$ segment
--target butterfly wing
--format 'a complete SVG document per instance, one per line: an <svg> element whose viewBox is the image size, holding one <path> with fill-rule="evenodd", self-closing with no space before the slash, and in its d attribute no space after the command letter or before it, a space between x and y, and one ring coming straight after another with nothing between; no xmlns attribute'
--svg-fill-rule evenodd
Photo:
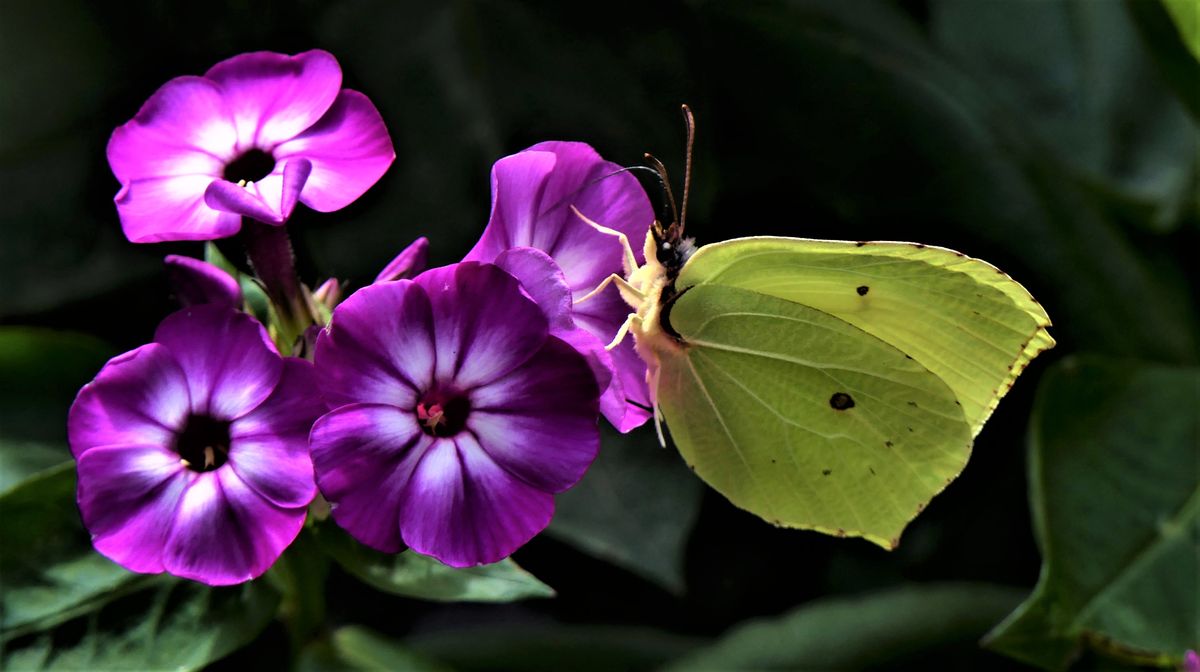
<svg viewBox="0 0 1200 672"><path fill-rule="evenodd" d="M951 389L935 375L897 349L846 322L805 306L749 290L718 285L699 285L683 294L672 308L670 321L690 345L679 353L661 358L658 400L672 436L686 462L704 480L736 504L777 525L812 529L841 536L861 536L886 547L894 546L901 530L966 464L972 442L969 427Z"/></svg>
<svg viewBox="0 0 1200 672"><path fill-rule="evenodd" d="M839 318L905 352L940 378L954 391L975 436L1028 362L1055 344L1046 329L1051 323L1043 307L1019 284L992 265L945 248L898 242L853 242L761 237L732 240L702 247L682 270L676 284L678 288L707 284L743 288L798 303Z"/></svg>
<svg viewBox="0 0 1200 672"><path fill-rule="evenodd" d="M966 466L973 437L1019 371L1036 353L1054 344L1045 330L1050 321L1024 289L988 265L947 250L896 243L852 243L761 238L736 240L701 248L681 271L675 286L684 291L669 308L669 321L688 346L661 354L657 400L681 454L700 477L736 504L775 524L863 538L893 548L904 526Z"/></svg>

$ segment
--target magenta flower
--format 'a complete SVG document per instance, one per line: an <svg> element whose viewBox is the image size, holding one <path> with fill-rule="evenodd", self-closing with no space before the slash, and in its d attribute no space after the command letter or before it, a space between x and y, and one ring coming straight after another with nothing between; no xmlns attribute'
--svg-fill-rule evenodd
<svg viewBox="0 0 1200 672"><path fill-rule="evenodd" d="M237 281L225 271L212 264L201 260L179 255L167 255L164 260L169 281L180 304L185 306L211 304L224 306L235 310L240 309L243 303L243 294Z"/></svg>
<svg viewBox="0 0 1200 672"><path fill-rule="evenodd" d="M554 509L553 495L577 483L600 448L597 421L599 392L585 358L551 332L546 317L513 277L491 264L462 263L425 272L413 280L378 283L361 289L339 305L316 347L317 377L332 411L317 420L310 437L317 484L331 504L334 520L363 543L388 553L406 546L459 568L502 560L548 525Z"/></svg>
<svg viewBox="0 0 1200 672"><path fill-rule="evenodd" d="M298 201L322 213L339 209L353 202L382 176L396 155L379 112L363 94L341 88L341 69L331 53L315 50L292 56L269 52L244 53L214 65L203 77L187 76L172 79L155 92L132 120L114 130L106 150L111 168L122 186L115 199L125 235L133 242L216 239L233 235L240 229L242 215L274 225L286 221Z"/></svg>
<svg viewBox="0 0 1200 672"><path fill-rule="evenodd" d="M70 446L78 462L78 504L96 550L129 570L144 573L167 572L213 585L235 584L260 576L298 535L315 488L306 437L314 419L326 410L312 392L315 382L311 363L278 355L264 328L248 316L216 305L188 307L167 317L158 328L154 342L112 359L77 396L68 418Z"/></svg>
<svg viewBox="0 0 1200 672"><path fill-rule="evenodd" d="M654 218L653 208L638 181L616 164L603 160L588 144L570 142L544 142L495 162L492 172L492 210L488 226L465 260L492 262L508 249L528 247L546 252L559 267L573 300L582 298L614 273L625 275L623 246L617 236L600 231L576 214L626 236L640 264L642 243ZM644 423L650 416L651 401L646 382L646 365L636 353L631 339L627 339L611 352L612 376L601 400L601 412L619 431L626 432ZM600 294L572 307L573 323L608 344L631 311L613 285ZM531 294L538 290L525 284Z"/></svg>

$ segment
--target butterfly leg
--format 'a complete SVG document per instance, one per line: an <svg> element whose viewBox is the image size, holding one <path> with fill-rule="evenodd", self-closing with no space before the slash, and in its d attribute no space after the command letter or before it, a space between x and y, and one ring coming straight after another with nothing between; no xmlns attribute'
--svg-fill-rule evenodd
<svg viewBox="0 0 1200 672"><path fill-rule="evenodd" d="M584 215L572 204L571 209L581 220L602 233L615 236L619 239L623 249L623 262L625 275L631 274L638 266L635 255L628 239L624 233L611 229L591 220Z"/></svg>
<svg viewBox="0 0 1200 672"><path fill-rule="evenodd" d="M627 335L630 328L635 325L641 326L642 322L642 318L635 313L631 313L623 323L613 340L605 346L606 351L610 351L618 346L624 339Z"/></svg>
<svg viewBox="0 0 1200 672"><path fill-rule="evenodd" d="M611 284L616 284L621 292L622 297L628 302L630 298L634 298L639 305L645 298L644 293L635 287L622 277L616 274L611 274L595 288L582 297L574 300L573 304L577 305L586 301L596 296Z"/></svg>

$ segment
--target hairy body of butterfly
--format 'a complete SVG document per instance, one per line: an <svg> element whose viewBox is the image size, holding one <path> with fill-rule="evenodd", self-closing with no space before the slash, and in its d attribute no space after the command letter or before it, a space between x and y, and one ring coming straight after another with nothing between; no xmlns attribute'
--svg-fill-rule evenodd
<svg viewBox="0 0 1200 672"><path fill-rule="evenodd" d="M1033 357L1054 345L1045 311L1022 286L991 265L952 250L915 243L834 241L773 237L740 238L696 248L683 235L682 216L676 225L653 224L644 242L644 264L640 265L625 239L625 274L611 277L588 297L613 283L633 310L610 347L631 333L644 360L660 438L663 420L684 459L699 477L737 505L776 525L865 538L886 548L894 548L904 527L966 466L975 435ZM600 230L620 235L591 221Z"/></svg>

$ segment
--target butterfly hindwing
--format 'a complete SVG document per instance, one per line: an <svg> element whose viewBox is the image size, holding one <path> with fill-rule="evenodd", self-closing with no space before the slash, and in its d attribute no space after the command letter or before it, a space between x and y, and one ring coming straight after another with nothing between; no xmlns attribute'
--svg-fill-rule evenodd
<svg viewBox="0 0 1200 672"><path fill-rule="evenodd" d="M815 309L760 292L714 283L693 286L673 303L669 321L689 345L660 361L658 401L679 451L699 476L737 505L779 525L866 538L885 547L893 547L903 527L966 465L972 432L954 393L939 377L895 347L845 321Z"/></svg>

